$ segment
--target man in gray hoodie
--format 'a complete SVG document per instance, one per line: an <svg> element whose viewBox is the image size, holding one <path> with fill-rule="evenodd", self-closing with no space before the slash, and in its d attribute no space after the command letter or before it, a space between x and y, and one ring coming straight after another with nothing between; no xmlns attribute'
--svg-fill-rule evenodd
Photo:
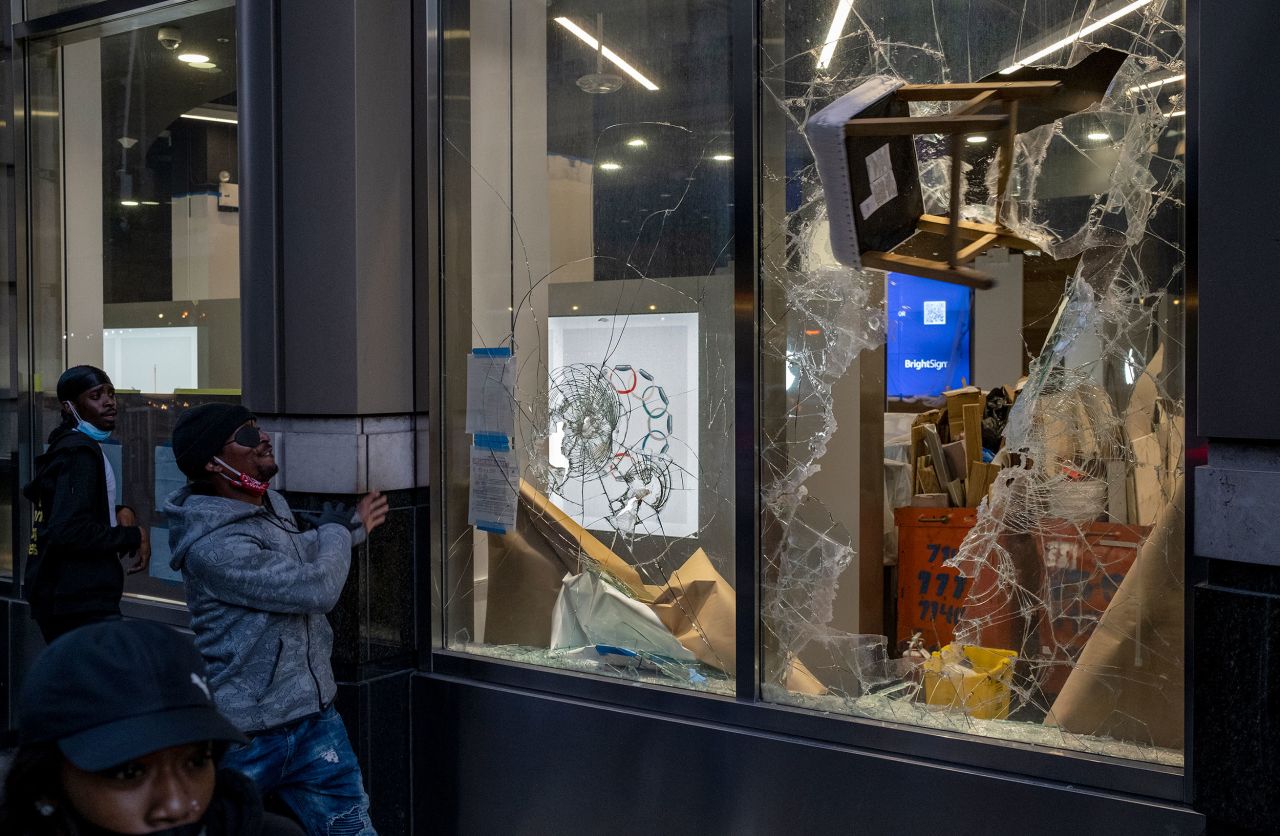
<svg viewBox="0 0 1280 836"><path fill-rule="evenodd" d="M186 411L176 422L173 437L174 458L190 482L166 501L173 569L183 572L196 642L209 667L209 681L218 707L251 741L231 748L222 763L253 778L263 794L274 793L290 806L309 834L374 834L360 770L340 717L331 704L336 691L330 660L333 635L325 615L335 606L347 577L353 549L386 519L387 500L376 491L362 498L355 510L327 508L305 532L282 496L267 487L278 470L268 435L257 428L254 416L242 406L208 403Z"/></svg>

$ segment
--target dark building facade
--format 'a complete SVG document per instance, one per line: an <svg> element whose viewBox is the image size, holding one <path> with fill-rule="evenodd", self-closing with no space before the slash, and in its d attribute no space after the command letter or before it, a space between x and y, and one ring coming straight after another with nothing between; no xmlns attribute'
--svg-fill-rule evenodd
<svg viewBox="0 0 1280 836"><path fill-rule="evenodd" d="M7 487L0 494L0 714L11 729L11 702L41 643L21 594L30 508L18 492L58 415L53 383L68 364L102 365L121 390L121 425L106 449L122 493L157 543L150 571L127 581L125 615L187 626L182 577L169 567L162 499L182 482L168 442L175 417L198 402L243 402L272 435L282 470L275 483L299 509L380 489L392 498L388 524L358 550L333 622L339 707L360 757L380 833L540 833L1215 833L1280 832L1271 751L1280 574L1271 553L1279 456L1265 358L1276 355L1267 201L1275 170L1266 102L1273 13L1258 0L1211 9L1199 0L971 0L643 0L635 3L340 0L14 0L3 7L0 215L4 216L0 428ZM857 184L835 183L814 116L880 85L921 120L949 116L983 84L1049 79L1072 95L1009 111L994 94L972 106L980 120L953 144L939 133L873 143L869 155L836 157ZM905 194L920 198L897 270L857 270L840 261L841 240ZM945 214L962 202L969 284L914 275L948 248Z"/></svg>

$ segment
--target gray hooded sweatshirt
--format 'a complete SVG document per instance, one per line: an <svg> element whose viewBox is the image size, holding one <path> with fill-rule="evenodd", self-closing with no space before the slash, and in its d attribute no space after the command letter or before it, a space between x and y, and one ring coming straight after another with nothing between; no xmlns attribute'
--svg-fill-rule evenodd
<svg viewBox="0 0 1280 836"><path fill-rule="evenodd" d="M363 527L353 533L340 524L326 524L301 533L284 498L269 490L262 506L231 499L194 493L189 485L172 494L165 502L173 569L183 573L195 640L209 667L209 679L217 706L241 731L256 732L287 724L322 711L332 700L336 690L330 658L334 636L325 615L335 606L347 578L353 546L365 540Z"/></svg>

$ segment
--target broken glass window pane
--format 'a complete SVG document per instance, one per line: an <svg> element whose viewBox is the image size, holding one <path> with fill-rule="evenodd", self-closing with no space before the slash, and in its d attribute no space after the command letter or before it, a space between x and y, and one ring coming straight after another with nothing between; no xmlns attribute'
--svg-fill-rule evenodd
<svg viewBox="0 0 1280 836"><path fill-rule="evenodd" d="M446 489L443 523L448 545L441 577L447 646L490 657L730 694L735 659L732 252L732 139L727 3L673 2L658 16L650 7L598 2L510 3L443 4L444 282ZM466 414L468 385L478 409Z"/></svg>
<svg viewBox="0 0 1280 836"><path fill-rule="evenodd" d="M1182 3L1166 1L971 0L904 3L848 0L764 0L762 4L762 615L767 699L834 712L1178 766L1183 761L1183 158L1185 153ZM842 266L832 254L831 218L805 125L811 115L873 78L929 85L1024 77L1024 67L1079 67L1103 46L1119 51L1112 79L1093 99L1033 125L1026 109L1018 120L1013 147L997 132L969 134L962 146L959 218L974 224L1001 224L1015 251L991 249L973 265L998 280L993 289L972 291L973 352L957 343L949 359L906 355L900 345L888 345L888 357L911 372L933 372L949 383L920 398L886 390L886 344L903 339L912 316L925 328L946 325L948 311L937 294L917 305L902 276ZM925 214L944 215L951 207L952 146L946 137L919 135L914 144ZM948 243L936 228L918 233L894 252L918 259L945 260ZM947 115L951 103L912 103L912 116Z"/></svg>

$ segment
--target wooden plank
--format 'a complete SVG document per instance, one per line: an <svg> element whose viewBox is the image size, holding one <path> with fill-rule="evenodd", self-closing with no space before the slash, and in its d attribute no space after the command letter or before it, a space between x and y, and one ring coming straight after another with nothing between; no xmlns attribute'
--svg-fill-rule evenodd
<svg viewBox="0 0 1280 836"><path fill-rule="evenodd" d="M903 272L924 278L928 278L980 289L989 289L996 283L988 276L974 269L965 267L951 267L944 262L890 253L872 251L861 254L861 261L864 268Z"/></svg>
<svg viewBox="0 0 1280 836"><path fill-rule="evenodd" d="M966 483L966 507L977 507L983 497L986 484L986 466L980 462L970 461Z"/></svg>
<svg viewBox="0 0 1280 836"><path fill-rule="evenodd" d="M924 430L923 425L916 425L911 428L911 441L909 453L910 463L914 471L919 461L925 453Z"/></svg>
<svg viewBox="0 0 1280 836"><path fill-rule="evenodd" d="M963 188L965 181L963 170L963 157L962 150L964 141L959 134L952 134L950 138L950 170L949 181L950 193L948 209L949 222L947 236L948 265L953 269L960 267L962 260L958 257L961 249L958 224L961 220L960 212L963 207Z"/></svg>
<svg viewBox="0 0 1280 836"><path fill-rule="evenodd" d="M1023 250L1032 250L1039 249L1038 245L1015 236L1007 229L994 225L965 221L961 221L958 225L960 237L967 240L975 240L988 235L996 235L996 245ZM918 230L946 236L950 225L948 217L933 215L922 215L918 224Z"/></svg>
<svg viewBox="0 0 1280 836"><path fill-rule="evenodd" d="M1012 162L1015 151L1018 110L1018 104L1016 100L1009 103L1006 111L1010 120L1005 129L1005 133L1000 150L1000 163L997 186L996 215L997 220L1006 217L1006 207L1012 174Z"/></svg>
<svg viewBox="0 0 1280 836"><path fill-rule="evenodd" d="M997 239L997 235L986 235L977 239L966 246L958 250L956 257L957 262L962 264L972 260L987 249L995 245Z"/></svg>
<svg viewBox="0 0 1280 836"><path fill-rule="evenodd" d="M894 92L901 101L946 101L969 100L983 92L992 91L1002 100L1010 100L1041 97L1052 94L1062 86L1062 81L1043 81L1005 82L983 82L944 84L923 84L905 85Z"/></svg>
<svg viewBox="0 0 1280 836"><path fill-rule="evenodd" d="M981 463L982 459L982 441L981 426L982 406L976 402L962 405L964 439L967 461Z"/></svg>
<svg viewBox="0 0 1280 836"><path fill-rule="evenodd" d="M986 90L966 102L960 107L954 110L950 111L949 115L954 116L958 116L977 113L990 104L996 99L997 94L995 90Z"/></svg>
<svg viewBox="0 0 1280 836"><path fill-rule="evenodd" d="M918 470L920 481L920 486L919 493L943 493L942 487L932 466L926 463L921 466ZM927 455L923 461L929 461Z"/></svg>
<svg viewBox="0 0 1280 836"><path fill-rule="evenodd" d="M853 118L845 124L845 137L878 136L910 136L926 134L953 134L984 133L1002 130L1008 123L1008 117L1003 114L986 115L911 117Z"/></svg>

